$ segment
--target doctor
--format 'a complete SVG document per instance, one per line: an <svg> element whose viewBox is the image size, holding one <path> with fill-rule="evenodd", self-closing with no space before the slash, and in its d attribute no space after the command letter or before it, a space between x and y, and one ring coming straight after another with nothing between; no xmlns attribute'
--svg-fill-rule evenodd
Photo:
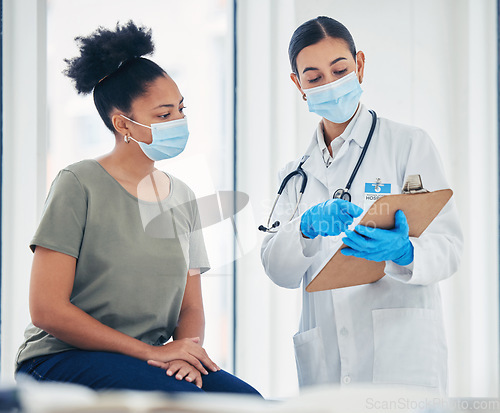
<svg viewBox="0 0 500 413"><path fill-rule="evenodd" d="M361 51L356 52L354 41L346 26L328 17L318 17L300 25L293 34L289 47L289 57L292 69L291 78L311 110L322 117L314 134L302 167L308 179L304 194L300 200L301 178L295 175L286 185L273 213L272 222L279 220L281 224L263 240L261 256L266 272L273 282L284 288L303 288L303 307L299 331L293 338L300 385L367 383L423 386L442 392L447 391L447 347L445 338L439 282L456 272L459 264L463 241L453 198L419 238L409 237L405 214L399 210L395 217L396 225L392 230L370 229L360 226L352 231L362 215L379 195L400 193L406 177L415 174L421 175L424 187L431 191L449 188L439 156L430 138L423 130L380 118L359 103L366 58ZM385 263L385 276L375 283L327 291L308 293L304 289L343 242L349 247L342 253ZM279 173L280 182L299 165L300 159L286 165ZM375 125L373 136L358 171L354 173L372 126ZM351 199L332 199L335 193L340 196L354 174L352 185L348 189ZM298 210L290 219L297 202Z"/></svg>

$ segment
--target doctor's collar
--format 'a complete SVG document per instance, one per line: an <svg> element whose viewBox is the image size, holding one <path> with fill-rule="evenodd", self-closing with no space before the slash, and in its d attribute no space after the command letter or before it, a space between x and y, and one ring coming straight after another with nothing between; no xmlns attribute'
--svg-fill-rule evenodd
<svg viewBox="0 0 500 413"><path fill-rule="evenodd" d="M369 116L369 112L364 105L360 103L353 117L342 134L334 139L341 138L347 142L353 140L361 147L365 145L367 134L361 135L357 132L359 129L359 123L358 121L361 116L362 112L366 112ZM321 149L326 148L326 144L324 138L323 120L321 120L318 125L317 132L318 140L318 144ZM352 132L356 129L356 133ZM371 120L371 114L370 116L370 122Z"/></svg>

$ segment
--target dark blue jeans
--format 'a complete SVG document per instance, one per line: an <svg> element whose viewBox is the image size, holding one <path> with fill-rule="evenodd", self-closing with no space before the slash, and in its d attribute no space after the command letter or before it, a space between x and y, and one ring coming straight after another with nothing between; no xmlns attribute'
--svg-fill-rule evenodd
<svg viewBox="0 0 500 413"><path fill-rule="evenodd" d="M202 390L194 384L183 380L179 381L175 377L167 376L165 370L148 365L147 362L128 356L116 353L78 350L72 350L61 353L38 357L25 361L16 374L27 374L39 381L71 382L89 387L96 390L126 389L133 390L175 392L217 392L253 394L261 397L257 390L236 377L222 370L202 376Z"/></svg>

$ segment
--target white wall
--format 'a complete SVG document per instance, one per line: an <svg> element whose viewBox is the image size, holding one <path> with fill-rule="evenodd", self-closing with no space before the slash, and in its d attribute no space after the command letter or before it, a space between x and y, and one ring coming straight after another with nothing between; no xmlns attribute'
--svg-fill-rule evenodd
<svg viewBox="0 0 500 413"><path fill-rule="evenodd" d="M278 166L295 157L302 147L296 141L295 107L293 103L295 95L289 84L286 51L289 34L295 23L292 15L286 12L291 1L285 0L254 0L237 2L237 145L237 190L246 192L250 196L257 224L265 224L277 186L277 175ZM236 374L253 384L267 397L285 397L295 394L298 388L291 337L296 329L300 312L300 295L298 290L285 290L273 285L264 273L260 260L260 245L263 235L259 232L257 245L250 254L237 261L237 273ZM286 136L291 139L285 143Z"/></svg>
<svg viewBox="0 0 500 413"><path fill-rule="evenodd" d="M381 116L422 127L432 136L441 154L450 183L455 192L466 241L461 271L442 284L449 348L450 379L449 390L452 396L498 396L498 348L498 217L496 82L496 0L315 0L275 1L271 0L243 1L238 3L238 145L238 189L249 193L260 221L264 223L277 187L276 172L288 161L301 156L318 121L316 116L307 112L307 107L288 78L290 71L286 52L293 30L301 23L319 15L328 15L344 23L351 31L359 49L366 53L366 65L362 101ZM296 393L296 382L289 371L294 362L291 338L297 327L299 302L296 292L278 289L264 276L257 250L239 265L239 337L237 372L257 380L259 376L265 393L278 397ZM267 375L255 368L255 363L268 369ZM254 302L252 315L243 312Z"/></svg>

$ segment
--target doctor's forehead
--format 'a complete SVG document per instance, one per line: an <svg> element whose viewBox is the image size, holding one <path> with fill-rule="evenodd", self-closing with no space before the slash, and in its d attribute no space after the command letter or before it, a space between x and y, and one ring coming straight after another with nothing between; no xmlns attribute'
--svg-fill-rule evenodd
<svg viewBox="0 0 500 413"><path fill-rule="evenodd" d="M302 74L305 69L309 67L313 68L315 67L319 69L318 66L325 67L330 66L338 62L353 63L354 59L345 40L337 38L328 37L312 45L308 46L301 50L297 56L297 67L299 74Z"/></svg>

